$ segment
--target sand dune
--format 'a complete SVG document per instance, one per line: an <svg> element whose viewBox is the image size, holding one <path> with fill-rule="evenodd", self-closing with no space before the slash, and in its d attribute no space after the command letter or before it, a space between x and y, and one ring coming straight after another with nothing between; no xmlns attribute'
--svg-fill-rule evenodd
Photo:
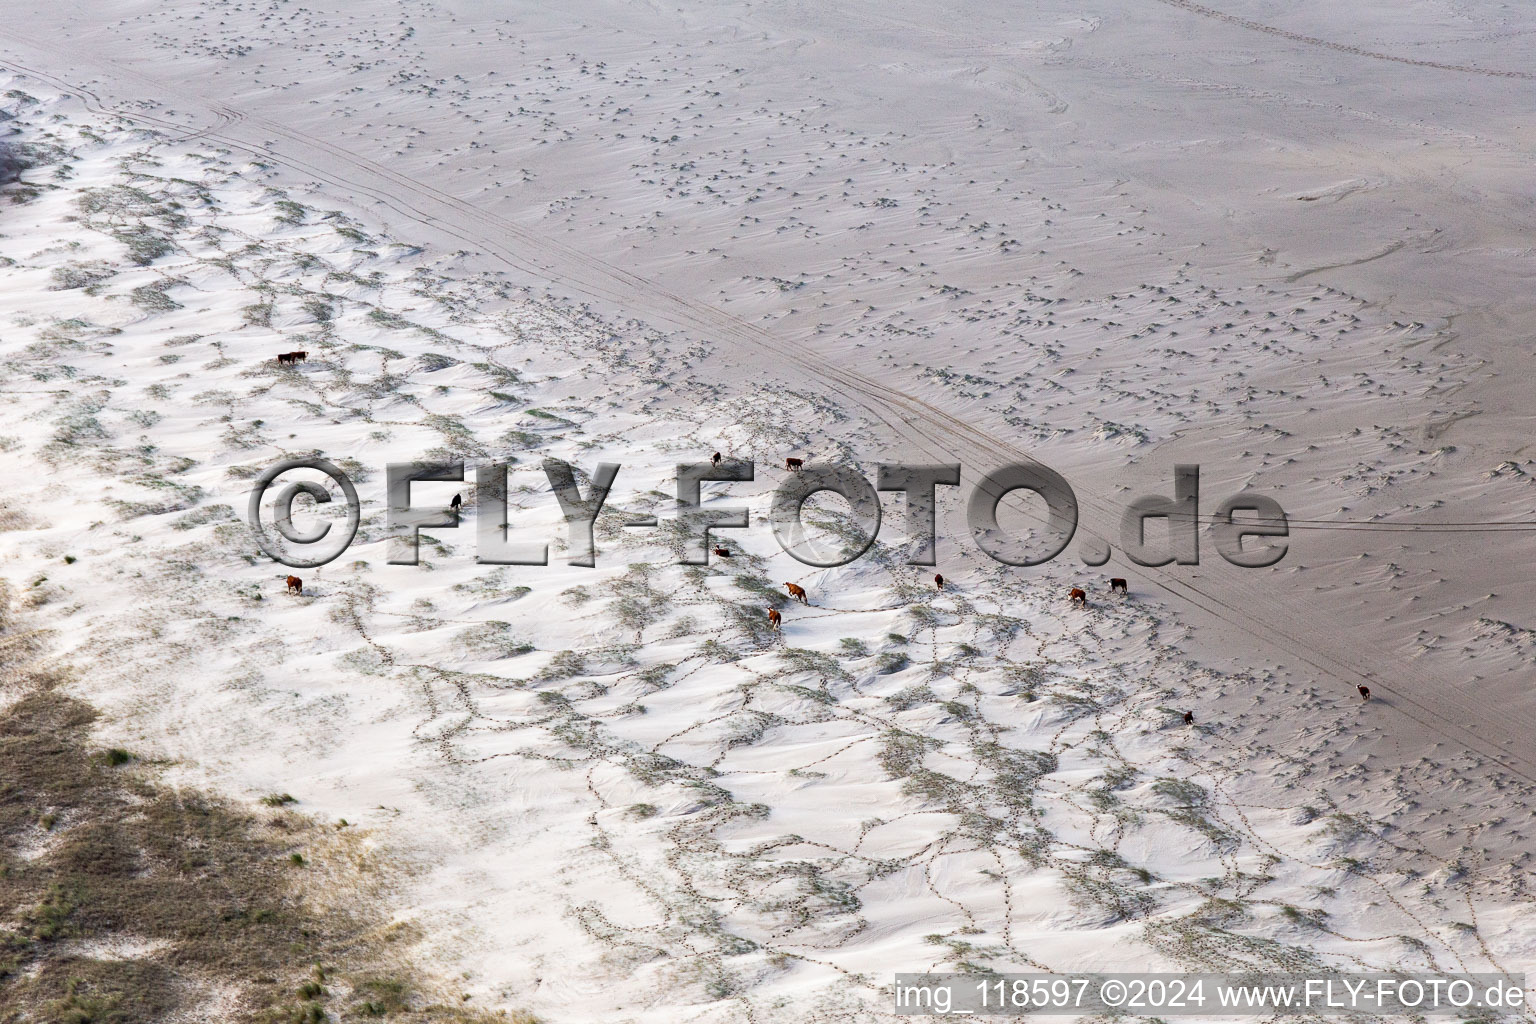
<svg viewBox="0 0 1536 1024"><path fill-rule="evenodd" d="M177 759L170 775L250 797L286 789L318 815L348 819L420 870L397 912L425 925L433 962L480 1002L576 1020L809 1019L881 1013L892 970L1340 965L1520 970L1532 955L1523 917L1533 781L1528 530L1486 527L1531 519L1522 350L1529 219L1518 12L1426 6L1412 18L1172 3L1144 11L974 8L944 20L914 5L805 7L308 9L171 3L110 17L64 2L3 34L8 113L36 161L7 192L5 334L6 571L100 675L90 696L115 712L116 736ZM700 570L678 566L667 536L599 521L599 569L572 568L537 458L623 462L613 506L669 515L672 464L720 449L759 461L758 481L727 489L761 523L785 453L862 466L900 457L963 462L966 487L992 466L1037 457L1070 479L1084 511L1081 538L1050 567L1014 571L981 558L966 538L960 494L941 489L943 594L902 560L894 507L873 553L845 569L809 571L781 554L763 525L728 539L736 557ZM1274 495L1294 519L1290 554L1272 570L1201 566L1082 565L1135 495L1170 492L1176 462L1202 464L1202 512L1244 487ZM479 460L512 455L512 528L553 544L550 568L476 566L472 531L425 531L422 567L384 563L382 466L421 455ZM284 596L281 567L253 556L241 517L249 479L280 455L312 452L345 466L367 498L358 547ZM774 634L762 614L784 578L812 589ZM1133 600L1104 600L1108 575L1132 576ZM1087 582L1095 607L1075 612L1060 597ZM816 506L829 535L847 527L836 505Z"/></svg>

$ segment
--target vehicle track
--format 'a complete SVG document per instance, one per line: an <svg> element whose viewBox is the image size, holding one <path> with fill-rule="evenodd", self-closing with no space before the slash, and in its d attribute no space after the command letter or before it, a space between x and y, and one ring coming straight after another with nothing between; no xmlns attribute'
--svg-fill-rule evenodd
<svg viewBox="0 0 1536 1024"><path fill-rule="evenodd" d="M1523 80L1536 80L1536 72L1496 69L1431 61L1400 56L1302 34L1231 14L1188 0L1158 0L1164 3L1204 17L1222 21L1255 31L1316 47L1324 48L1347 54L1412 66L1460 73Z"/></svg>

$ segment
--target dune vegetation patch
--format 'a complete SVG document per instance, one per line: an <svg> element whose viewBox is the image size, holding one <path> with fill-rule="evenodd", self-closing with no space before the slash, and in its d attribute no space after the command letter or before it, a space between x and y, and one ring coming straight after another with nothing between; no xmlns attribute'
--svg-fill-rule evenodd
<svg viewBox="0 0 1536 1024"><path fill-rule="evenodd" d="M355 899L329 900L324 908L309 896L307 874L344 850L332 830L289 809L292 798L263 801L266 810L248 810L197 791L160 784L129 750L96 748L91 738L98 711L69 693L71 673L38 657L43 640L39 633L8 623L0 639L5 704L0 725L0 1020L76 1024L146 1024L160 1020L212 1019L270 1024L357 1020L472 1022L516 1019L444 1003L402 962L413 932L388 920L386 906L361 883ZM326 886L336 884L336 872L326 872Z"/></svg>

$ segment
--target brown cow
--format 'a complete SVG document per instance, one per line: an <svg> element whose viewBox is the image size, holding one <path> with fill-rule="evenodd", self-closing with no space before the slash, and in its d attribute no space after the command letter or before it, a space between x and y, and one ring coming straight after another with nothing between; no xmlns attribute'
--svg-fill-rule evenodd
<svg viewBox="0 0 1536 1024"><path fill-rule="evenodd" d="M1186 711L1183 716L1183 720L1185 724L1194 724L1194 715L1192 711Z"/></svg>
<svg viewBox="0 0 1536 1024"><path fill-rule="evenodd" d="M712 550L715 556L727 558L731 557L731 552L727 549L721 546L715 546Z"/></svg>
<svg viewBox="0 0 1536 1024"><path fill-rule="evenodd" d="M458 493L456 493L450 503L450 507L453 511L457 512L461 510L463 502L462 495Z"/></svg>
<svg viewBox="0 0 1536 1024"><path fill-rule="evenodd" d="M286 578L287 592L292 593L302 594L303 585L302 580L298 577L291 575Z"/></svg>
<svg viewBox="0 0 1536 1024"><path fill-rule="evenodd" d="M935 574L934 581L937 589L942 590L944 586L944 577L940 574Z"/></svg>
<svg viewBox="0 0 1536 1024"><path fill-rule="evenodd" d="M1119 591L1128 595L1128 581L1124 578L1113 578L1110 580L1111 592Z"/></svg>
<svg viewBox="0 0 1536 1024"><path fill-rule="evenodd" d="M290 359L297 361L307 361L307 351L296 351L289 353Z"/></svg>
<svg viewBox="0 0 1536 1024"><path fill-rule="evenodd" d="M277 361L280 365L294 362L294 358L293 353L285 353L277 354Z"/></svg>
<svg viewBox="0 0 1536 1024"><path fill-rule="evenodd" d="M786 469L790 471L797 472L803 468L804 460L799 458L791 457L787 457L785 461Z"/></svg>
<svg viewBox="0 0 1536 1024"><path fill-rule="evenodd" d="M1369 687L1361 683L1357 688L1363 700L1369 700L1371 693Z"/></svg>
<svg viewBox="0 0 1536 1024"><path fill-rule="evenodd" d="M768 620L774 630L779 630L781 622L781 613L775 609L769 609L768 614Z"/></svg>
<svg viewBox="0 0 1536 1024"><path fill-rule="evenodd" d="M713 466L718 466L722 459L722 454L718 451L713 453L711 461Z"/></svg>
<svg viewBox="0 0 1536 1024"><path fill-rule="evenodd" d="M791 598L796 599L805 604L809 604L806 590L799 585L787 581L784 585L787 589L788 593Z"/></svg>
<svg viewBox="0 0 1536 1024"><path fill-rule="evenodd" d="M1086 592L1080 588L1072 588L1069 597L1071 603L1080 604L1086 607L1087 603L1086 596Z"/></svg>

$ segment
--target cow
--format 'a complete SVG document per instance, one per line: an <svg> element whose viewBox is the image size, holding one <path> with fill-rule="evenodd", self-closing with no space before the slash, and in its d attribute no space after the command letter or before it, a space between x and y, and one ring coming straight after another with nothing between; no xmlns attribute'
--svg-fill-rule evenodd
<svg viewBox="0 0 1536 1024"><path fill-rule="evenodd" d="M768 614L768 620L773 630L779 630L781 621L781 613L775 609L769 609Z"/></svg>
<svg viewBox="0 0 1536 1024"><path fill-rule="evenodd" d="M1117 591L1128 594L1128 581L1124 578L1113 578L1110 580L1111 592Z"/></svg>
<svg viewBox="0 0 1536 1024"><path fill-rule="evenodd" d="M934 582L936 586L936 589L942 590L944 586L944 577L940 574L935 574L934 578Z"/></svg>
<svg viewBox="0 0 1536 1024"><path fill-rule="evenodd" d="M715 546L712 550L714 555L720 557L727 558L731 557L731 552L723 546Z"/></svg>
<svg viewBox="0 0 1536 1024"><path fill-rule="evenodd" d="M1183 715L1183 720L1185 724L1194 724L1194 715L1193 711L1186 711Z"/></svg>
<svg viewBox="0 0 1536 1024"><path fill-rule="evenodd" d="M461 494L456 493L450 503L450 508L457 513L461 510L463 502Z"/></svg>
<svg viewBox="0 0 1536 1024"><path fill-rule="evenodd" d="M793 472L798 472L803 468L804 460L799 458L791 457L786 457L785 464L787 470Z"/></svg>
<svg viewBox="0 0 1536 1024"><path fill-rule="evenodd" d="M721 452L717 451L713 453L711 461L712 465L718 466L722 460L722 456Z"/></svg>
<svg viewBox="0 0 1536 1024"><path fill-rule="evenodd" d="M802 604L808 604L808 598L805 589L799 585L787 581L784 585L787 589L788 593L791 598L799 600Z"/></svg>
<svg viewBox="0 0 1536 1024"><path fill-rule="evenodd" d="M302 594L303 584L301 578L291 575L286 578L287 593Z"/></svg>
<svg viewBox="0 0 1536 1024"><path fill-rule="evenodd" d="M295 351L289 353L290 359L293 361L307 361L307 351Z"/></svg>
<svg viewBox="0 0 1536 1024"><path fill-rule="evenodd" d="M1363 684L1358 684L1357 689L1361 696L1362 700L1369 700L1371 693L1369 687Z"/></svg>
<svg viewBox="0 0 1536 1024"><path fill-rule="evenodd" d="M294 354L285 352L277 355L277 361L280 365L294 363Z"/></svg>
<svg viewBox="0 0 1536 1024"><path fill-rule="evenodd" d="M1086 593L1082 588L1072 588L1069 595L1070 603L1083 605L1085 607L1087 606Z"/></svg>

